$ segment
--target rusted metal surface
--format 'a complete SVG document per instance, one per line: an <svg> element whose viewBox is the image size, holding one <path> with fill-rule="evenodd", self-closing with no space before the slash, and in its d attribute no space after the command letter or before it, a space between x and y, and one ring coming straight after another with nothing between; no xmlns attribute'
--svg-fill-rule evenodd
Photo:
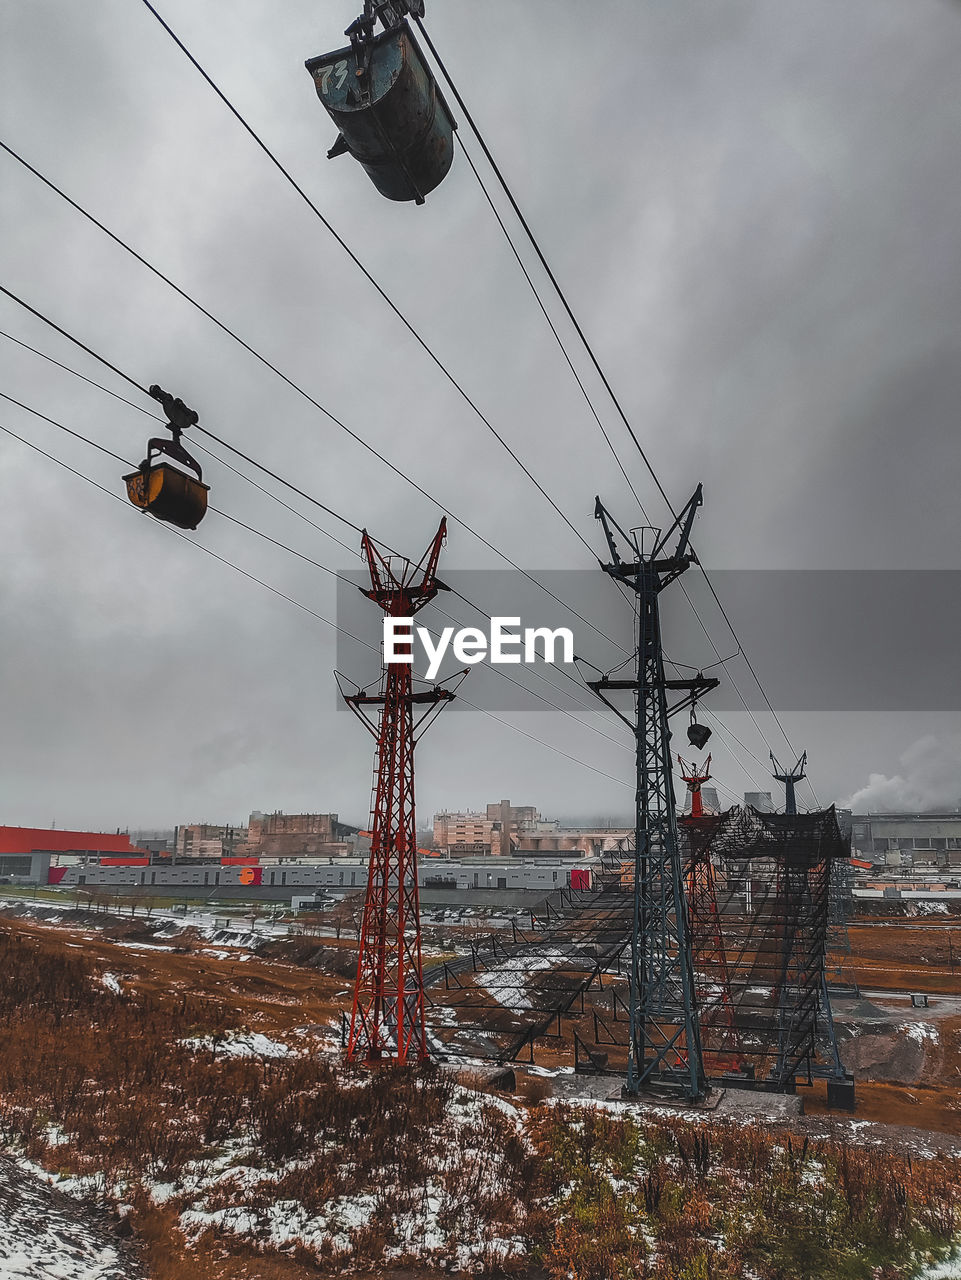
<svg viewBox="0 0 961 1280"><path fill-rule="evenodd" d="M166 425L173 437L172 441L158 437L148 440L146 456L137 471L123 477L130 502L155 517L184 529L195 529L206 514L208 486L203 483L203 473L200 465L181 443L182 432L198 423L198 414L183 402L156 385L151 385L148 393L163 406L168 420ZM166 463L155 460L163 454L196 474L192 476Z"/></svg>
<svg viewBox="0 0 961 1280"><path fill-rule="evenodd" d="M164 462L135 472L123 477L131 503L159 519L185 529L195 529L206 513L208 486Z"/></svg>
<svg viewBox="0 0 961 1280"><path fill-rule="evenodd" d="M426 195L441 183L452 165L455 122L410 28L404 23L393 29L352 41L352 45L308 60L305 64L313 79L317 95L341 133L329 153L330 157L348 152L359 161L379 191L390 200L423 202Z"/></svg>

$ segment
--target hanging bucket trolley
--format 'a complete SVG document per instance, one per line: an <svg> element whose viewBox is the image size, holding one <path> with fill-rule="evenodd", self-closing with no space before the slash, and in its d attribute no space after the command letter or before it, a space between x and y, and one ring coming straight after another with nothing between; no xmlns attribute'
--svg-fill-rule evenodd
<svg viewBox="0 0 961 1280"><path fill-rule="evenodd" d="M328 158L348 153L358 160L382 195L392 200L423 203L426 195L441 183L451 167L456 123L405 17L423 17L423 0L365 0L364 13L345 31L351 45L308 60L305 64L313 79L318 97L340 131ZM385 30L375 34L374 27L378 17Z"/></svg>
<svg viewBox="0 0 961 1280"><path fill-rule="evenodd" d="M206 514L208 486L203 483L201 467L180 443L181 432L198 422L198 414L176 398L154 385L149 388L150 395L161 403L168 419L167 425L174 439L152 438L148 441L147 454L139 469L123 477L130 503L159 519L183 529L195 529ZM196 478L164 461L156 462L157 455L164 455L196 473Z"/></svg>
<svg viewBox="0 0 961 1280"><path fill-rule="evenodd" d="M696 697L691 706L690 722L687 728L688 742L698 750L702 750L713 733L709 726L699 723L696 718L697 702ZM698 672L697 680L703 681L703 672Z"/></svg>

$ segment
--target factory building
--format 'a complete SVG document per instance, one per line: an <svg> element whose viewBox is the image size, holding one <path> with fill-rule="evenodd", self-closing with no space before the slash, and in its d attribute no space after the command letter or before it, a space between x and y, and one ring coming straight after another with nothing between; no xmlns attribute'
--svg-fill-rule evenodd
<svg viewBox="0 0 961 1280"><path fill-rule="evenodd" d="M129 834L92 832L0 826L0 880L8 880L15 883L47 883L52 863L72 859L91 857L108 860L142 856L142 851L131 844Z"/></svg>
<svg viewBox="0 0 961 1280"><path fill-rule="evenodd" d="M594 856L623 848L625 840L633 840L634 827L561 827L557 820L546 819L532 806L513 806L506 800L488 805L485 811L444 812L433 815L433 842L436 850L453 859L528 857Z"/></svg>
<svg viewBox="0 0 961 1280"><path fill-rule="evenodd" d="M222 858L239 857L257 859L324 858L345 856L354 851L347 837L357 832L356 828L340 823L336 813L286 814L278 811L270 814L254 811L250 816L247 826L232 826L203 823L182 825L175 830L174 861L217 861Z"/></svg>
<svg viewBox="0 0 961 1280"><path fill-rule="evenodd" d="M352 850L346 837L357 832L357 828L340 823L336 813L301 814L265 813L257 811L250 814L246 841L236 846L235 853L240 856L264 859L323 858L347 856Z"/></svg>
<svg viewBox="0 0 961 1280"><path fill-rule="evenodd" d="M853 814L851 818L852 843L857 855L895 870L946 870L961 871L961 812L954 812Z"/></svg>
<svg viewBox="0 0 961 1280"><path fill-rule="evenodd" d="M486 812L465 811L461 812L445 812L433 815L433 840L435 848L460 855L489 856L491 851L492 823L488 820Z"/></svg>
<svg viewBox="0 0 961 1280"><path fill-rule="evenodd" d="M175 830L173 854L176 861L205 860L218 860L224 856L231 856L236 846L243 843L247 837L247 830L243 827L199 823L179 826Z"/></svg>
<svg viewBox="0 0 961 1280"><path fill-rule="evenodd" d="M127 865L106 865L97 862L50 868L50 883L65 887L99 888L120 893L171 888L194 888L215 895L218 889L272 890L277 897L282 890L326 888L347 893L366 889L368 862L354 858L335 858L322 862L269 865L230 865L206 866L133 864L129 859ZM475 890L551 890L570 887L574 870L590 869L590 860L579 858L555 859L485 859L473 861L422 861L418 868L418 884L423 889L467 891L468 895Z"/></svg>
<svg viewBox="0 0 961 1280"><path fill-rule="evenodd" d="M633 827L578 827L562 828L555 823L550 830L542 829L548 824L538 824L536 831L520 836L514 843L513 852L515 856L578 855L592 857L611 852L621 852L632 846L635 833Z"/></svg>
<svg viewBox="0 0 961 1280"><path fill-rule="evenodd" d="M442 812L434 815L433 834L435 848L455 856L480 856L509 857L519 837L532 833L542 822L541 815L533 806L512 806L508 800L487 804L485 811Z"/></svg>

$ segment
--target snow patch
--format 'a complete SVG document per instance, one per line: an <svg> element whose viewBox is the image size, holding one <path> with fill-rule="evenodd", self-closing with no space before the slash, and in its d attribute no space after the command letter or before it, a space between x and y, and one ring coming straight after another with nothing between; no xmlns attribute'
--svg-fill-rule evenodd
<svg viewBox="0 0 961 1280"><path fill-rule="evenodd" d="M179 1041L182 1045L195 1050L207 1050L223 1056L238 1057L283 1058L297 1055L297 1050L281 1042L272 1040L260 1033L239 1033L219 1040L212 1036L196 1037Z"/></svg>
<svg viewBox="0 0 961 1280"><path fill-rule="evenodd" d="M920 1022L904 1023L898 1027L899 1032L903 1032L921 1046L927 1041L937 1044L939 1040L939 1034L937 1028L930 1024Z"/></svg>

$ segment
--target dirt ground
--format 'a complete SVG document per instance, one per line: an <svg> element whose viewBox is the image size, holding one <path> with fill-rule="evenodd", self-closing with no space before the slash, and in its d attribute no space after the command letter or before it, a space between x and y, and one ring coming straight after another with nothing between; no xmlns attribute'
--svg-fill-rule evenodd
<svg viewBox="0 0 961 1280"><path fill-rule="evenodd" d="M75 946L125 983L144 990L160 991L183 988L218 998L237 1014L237 1025L269 1035L287 1033L306 1026L336 1027L342 1010L349 1010L352 985L345 977L253 955L246 951L222 946L184 951L173 947L145 944L136 940L112 940L97 931L66 928L22 920L3 919L0 926L22 936L49 936L52 926L67 945ZM356 954L356 944L347 939L323 938L323 949Z"/></svg>
<svg viewBox="0 0 961 1280"><path fill-rule="evenodd" d="M861 999L836 998L833 1005L843 1060L856 1074L859 1119L961 1136L961 926L950 920L860 922L850 927L851 953L830 956L831 968L840 964L843 980L859 984ZM191 950L142 945L148 934L120 927L116 941L97 929L57 927L57 933L124 981L155 990L184 987L218 998L237 1015L237 1025L269 1035L288 1035L299 1028L320 1026L335 1036L343 1013L349 1011L356 941L349 937L302 938L270 944L271 958L252 955L245 950L194 942ZM562 1037L538 1040L534 1061L542 1068L573 1065L569 1022L565 1019ZM824 1082L801 1090L808 1115L827 1113ZM51 926L27 920L6 918L0 925L26 935L47 933ZM927 993L928 1007L912 1007L910 993Z"/></svg>
<svg viewBox="0 0 961 1280"><path fill-rule="evenodd" d="M861 987L907 992L952 993L961 996L961 923L949 919L890 923L883 920L849 926L851 954L828 957L842 965L844 975L856 981Z"/></svg>
<svg viewBox="0 0 961 1280"><path fill-rule="evenodd" d="M957 920L859 922L849 927L851 953L829 955L829 965L840 965L844 981L856 982L862 993L860 1000L834 998L833 1005L842 1058L857 1077L857 1118L961 1136L961 929ZM807 1114L826 1113L825 1084L819 1081L812 1089L803 1089ZM909 996L914 992L928 995L928 1007L914 1007Z"/></svg>

